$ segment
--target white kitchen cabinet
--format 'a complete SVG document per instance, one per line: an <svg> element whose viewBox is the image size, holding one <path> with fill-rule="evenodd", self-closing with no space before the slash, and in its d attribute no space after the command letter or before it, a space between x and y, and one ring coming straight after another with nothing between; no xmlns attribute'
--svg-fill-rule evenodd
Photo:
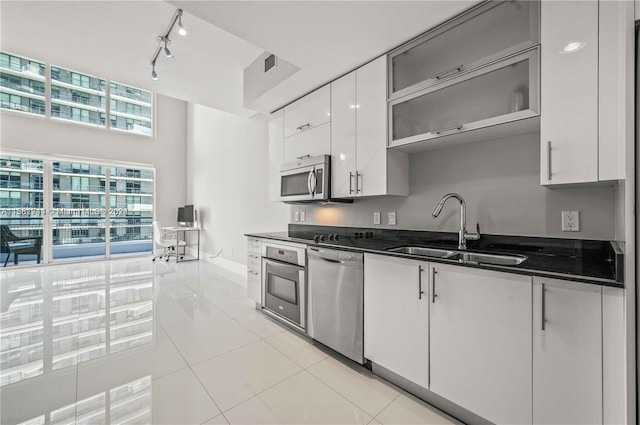
<svg viewBox="0 0 640 425"><path fill-rule="evenodd" d="M312 156L325 155L329 153L331 149L330 145L331 127L331 123L324 123L324 124L285 138L283 144L283 163L293 162L305 156Z"/></svg>
<svg viewBox="0 0 640 425"><path fill-rule="evenodd" d="M587 183L624 178L624 143L632 134L631 102L633 25L630 2L619 1L543 1L541 8L541 185Z"/></svg>
<svg viewBox="0 0 640 425"><path fill-rule="evenodd" d="M330 84L320 88L285 107L283 114L283 164L295 161L301 157L323 155L329 154L331 149L331 123Z"/></svg>
<svg viewBox="0 0 640 425"><path fill-rule="evenodd" d="M333 113L331 127L331 150L332 162L331 166L332 180L332 196L338 198L353 197L357 195L355 183L357 169L356 158L357 153L356 122L357 117L356 112L357 103L356 96L356 70L331 83L331 109Z"/></svg>
<svg viewBox="0 0 640 425"><path fill-rule="evenodd" d="M280 168L284 161L283 143L284 139L284 128L283 130L284 115L282 109L271 114L269 118L268 129L269 133L268 160L268 187L269 191L268 196L269 201L278 201L281 199L280 192Z"/></svg>
<svg viewBox="0 0 640 425"><path fill-rule="evenodd" d="M602 318L603 334L602 338L603 372L603 423L607 425L626 424L625 398L627 381L625 376L626 372L625 339L624 298L624 289L607 287L602 287Z"/></svg>
<svg viewBox="0 0 640 425"><path fill-rule="evenodd" d="M449 137L480 129L487 129L498 125L539 116L539 50L534 48L517 55L508 57L442 83L389 102L389 146L407 148L419 143L424 148L435 146L434 142L442 138Z"/></svg>
<svg viewBox="0 0 640 425"><path fill-rule="evenodd" d="M284 137L286 138L311 129L320 125L330 122L331 118L330 101L330 86L326 85L284 107Z"/></svg>
<svg viewBox="0 0 640 425"><path fill-rule="evenodd" d="M598 157L598 181L625 179L625 141L633 139L634 129L634 119L633 68L635 29L633 18L633 4L629 1L599 1L599 65L598 96L599 100Z"/></svg>
<svg viewBox="0 0 640 425"><path fill-rule="evenodd" d="M522 424L531 423L532 377L531 305L532 289L531 277L449 265L431 264L432 270L430 316L430 390L490 421L499 424Z"/></svg>
<svg viewBox="0 0 640 425"><path fill-rule="evenodd" d="M248 251L247 258L247 294L249 298L258 304L262 304L262 294L261 287L262 283L261 264L261 239L253 237L248 237L247 244Z"/></svg>
<svg viewBox="0 0 640 425"><path fill-rule="evenodd" d="M387 150L386 101L386 57L381 57L331 83L331 106L332 112L331 131L332 179L332 197L345 198L361 196L408 195L408 156L403 152Z"/></svg>
<svg viewBox="0 0 640 425"><path fill-rule="evenodd" d="M429 264L425 262L372 254L365 254L364 265L364 354L367 359L423 387L428 388L429 346L429 299L428 286Z"/></svg>
<svg viewBox="0 0 640 425"><path fill-rule="evenodd" d="M533 424L591 424L602 423L602 383L602 291L600 286L544 278L534 277L533 298Z"/></svg>

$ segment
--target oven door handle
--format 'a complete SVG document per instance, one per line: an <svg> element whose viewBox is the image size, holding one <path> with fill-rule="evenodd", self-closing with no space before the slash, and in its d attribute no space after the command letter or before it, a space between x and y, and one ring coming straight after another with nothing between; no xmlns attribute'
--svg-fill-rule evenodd
<svg viewBox="0 0 640 425"><path fill-rule="evenodd" d="M282 261L273 259L263 258L263 262L264 261L268 264L270 264L278 266L285 266L298 269L300 270L304 270L305 268L306 267L295 264L289 263Z"/></svg>

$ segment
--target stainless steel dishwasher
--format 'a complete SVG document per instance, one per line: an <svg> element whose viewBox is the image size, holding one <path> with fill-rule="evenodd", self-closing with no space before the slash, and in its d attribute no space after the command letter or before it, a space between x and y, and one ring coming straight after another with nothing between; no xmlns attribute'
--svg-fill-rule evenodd
<svg viewBox="0 0 640 425"><path fill-rule="evenodd" d="M312 338L351 359L361 364L364 362L363 349L363 254L359 253L314 247L310 247L307 251L307 272L309 292L309 316L308 333Z"/></svg>

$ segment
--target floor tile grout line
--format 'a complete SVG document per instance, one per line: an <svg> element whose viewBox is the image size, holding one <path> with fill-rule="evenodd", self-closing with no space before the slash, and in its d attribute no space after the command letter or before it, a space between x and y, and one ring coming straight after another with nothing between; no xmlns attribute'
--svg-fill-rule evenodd
<svg viewBox="0 0 640 425"><path fill-rule="evenodd" d="M339 396L360 410L366 415L371 417L371 418L367 423L371 421L371 420L375 418L374 416L370 414L362 408L332 387L307 370L304 370L308 373L314 378L324 385Z"/></svg>
<svg viewBox="0 0 640 425"><path fill-rule="evenodd" d="M209 397L220 414L222 413L222 411L207 389L204 385L200 379L200 378L193 369L192 367L181 352L180 351L171 338L169 338L169 339L174 347L176 349L187 365L187 366L193 375L197 380L205 392ZM217 415L213 416L216 417ZM226 421L226 416L225 419Z"/></svg>
<svg viewBox="0 0 640 425"><path fill-rule="evenodd" d="M188 366L196 366L201 364L207 361L217 358L235 351L246 347L250 345L255 344L263 340L258 339L260 340L250 342L234 348L230 350L223 352L199 361L193 363L193 364L189 363L186 359L184 360L186 361Z"/></svg>
<svg viewBox="0 0 640 425"><path fill-rule="evenodd" d="M309 373L321 382L323 383L349 401L361 410L374 419L378 415L392 403L402 393L392 389L397 393L389 403L381 410L375 415L371 414L362 407L355 403L357 402L351 400L341 393L335 388L316 374L308 370ZM331 356L330 358L334 358L336 360L340 361ZM328 359L326 357L323 361ZM319 361L316 365L320 363Z"/></svg>
<svg viewBox="0 0 640 425"><path fill-rule="evenodd" d="M273 335L269 337L264 339L265 343L266 343L273 348L295 363L305 370L309 368L326 359L328 357L325 357L319 360L308 366L305 366L299 363L294 359L286 353L278 348L268 341L268 339L276 335ZM280 334L275 334L278 335Z"/></svg>
<svg viewBox="0 0 640 425"><path fill-rule="evenodd" d="M373 419L377 420L378 416L380 415L389 407L403 394L402 391L399 391L393 399L376 415L375 415ZM379 420L378 422L380 422Z"/></svg>
<svg viewBox="0 0 640 425"><path fill-rule="evenodd" d="M301 373L306 371L305 369L301 369L291 375L284 378L277 382L258 392L253 395L252 396L237 403L222 412L223 413L228 412L233 409L248 401L269 390L277 386ZM226 420L226 415L225 418Z"/></svg>

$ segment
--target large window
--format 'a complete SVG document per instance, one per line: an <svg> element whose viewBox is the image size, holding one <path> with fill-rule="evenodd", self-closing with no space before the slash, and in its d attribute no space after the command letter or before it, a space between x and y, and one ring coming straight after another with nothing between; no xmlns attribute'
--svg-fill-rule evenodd
<svg viewBox="0 0 640 425"><path fill-rule="evenodd" d="M153 192L153 170L112 167L105 165L56 161L43 161L0 154L0 224L7 225L16 236L37 236L50 235L42 241L48 241L49 246L43 245L42 258L45 263L83 258L103 258L108 256L137 255L152 252ZM20 255L18 265L36 263L36 255ZM7 249L0 253L0 261L10 258L8 266L14 262ZM109 196L105 194L107 186L110 192ZM48 180L44 178L45 174L51 176ZM51 170L50 175L44 168Z"/></svg>
<svg viewBox="0 0 640 425"><path fill-rule="evenodd" d="M52 109L51 116L55 118L104 127L106 123L105 116L106 80L51 65L51 99Z"/></svg>
<svg viewBox="0 0 640 425"><path fill-rule="evenodd" d="M45 64L18 56L0 52L0 109L13 110L38 115L45 116Z"/></svg>
<svg viewBox="0 0 640 425"><path fill-rule="evenodd" d="M22 112L38 115L46 116L46 105L50 106L49 116L53 119L84 124L102 128L107 128L150 136L153 129L153 96L152 92L117 82L109 82L105 79L50 64L50 84L46 87L46 67L44 63L0 51L0 109Z"/></svg>

